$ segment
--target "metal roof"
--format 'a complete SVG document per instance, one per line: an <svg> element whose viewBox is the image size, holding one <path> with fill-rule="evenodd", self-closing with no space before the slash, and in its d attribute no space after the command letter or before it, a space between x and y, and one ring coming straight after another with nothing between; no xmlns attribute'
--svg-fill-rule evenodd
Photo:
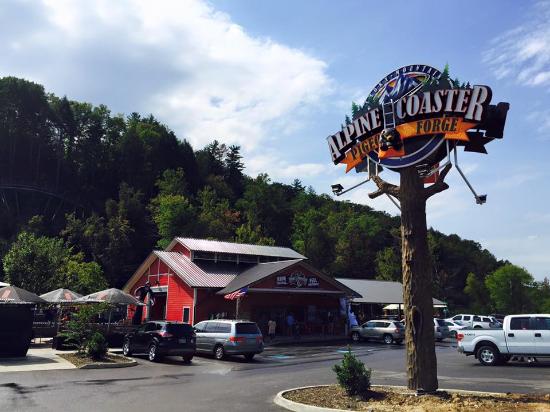
<svg viewBox="0 0 550 412"><path fill-rule="evenodd" d="M153 253L166 264L187 284L192 287L205 287L222 288L226 286L237 276L239 267L234 264L232 269L229 265L218 264L214 263L213 265L204 264L198 265L182 254L175 252L156 251Z"/></svg>
<svg viewBox="0 0 550 412"><path fill-rule="evenodd" d="M403 285L399 282L376 280L341 278L340 278L335 279L358 293L363 297L353 299L353 303L366 303L389 304L403 304ZM433 298L434 304L443 304L445 303L437 299Z"/></svg>
<svg viewBox="0 0 550 412"><path fill-rule="evenodd" d="M258 281L278 272L294 265L302 261L302 259L293 259L295 260L280 261L276 262L260 263L243 272L238 276L222 290L217 293L219 294L225 294L233 292L242 288L250 284Z"/></svg>
<svg viewBox="0 0 550 412"><path fill-rule="evenodd" d="M291 249L286 247L268 246L247 244L227 242L212 240L188 238L181 238L179 237L175 240L190 250L195 251L226 253L248 255L253 255L275 257L290 259L307 259L306 257Z"/></svg>

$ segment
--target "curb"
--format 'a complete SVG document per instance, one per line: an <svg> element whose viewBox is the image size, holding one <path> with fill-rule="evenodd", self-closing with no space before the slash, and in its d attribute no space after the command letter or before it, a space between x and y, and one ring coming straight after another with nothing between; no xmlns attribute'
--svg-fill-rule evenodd
<svg viewBox="0 0 550 412"><path fill-rule="evenodd" d="M126 358L122 356L113 354L112 353L109 355L124 358L130 361L129 362L119 363L113 363L101 362L86 364L77 369L104 369L119 368L123 368L137 366L138 364L136 360L130 358Z"/></svg>
<svg viewBox="0 0 550 412"><path fill-rule="evenodd" d="M331 385L311 385L309 386L297 387L284 390L277 393L273 400L275 404L285 409L296 412L350 412L349 410L337 409L322 407L304 404L286 399L283 395L288 392L296 390L320 387L333 386ZM467 394L485 396L506 396L506 393L494 392L472 391L468 390L448 389L441 388L437 390L452 393ZM371 387L382 387L406 390L408 390L408 388L404 386L390 385L371 385Z"/></svg>

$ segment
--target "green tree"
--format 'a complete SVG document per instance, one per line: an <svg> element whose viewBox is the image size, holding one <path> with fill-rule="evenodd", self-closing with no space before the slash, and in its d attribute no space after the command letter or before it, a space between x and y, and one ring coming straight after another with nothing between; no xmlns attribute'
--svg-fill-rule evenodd
<svg viewBox="0 0 550 412"><path fill-rule="evenodd" d="M401 282L402 278L401 265L401 253L393 247L387 247L377 252L375 261L376 263L376 279Z"/></svg>
<svg viewBox="0 0 550 412"><path fill-rule="evenodd" d="M200 229L204 237L210 237L222 240L229 240L234 237L236 226L239 221L239 213L231 210L227 199L219 199L213 189L208 186L198 193L199 207L199 213L198 217Z"/></svg>
<svg viewBox="0 0 550 412"><path fill-rule="evenodd" d="M181 168L175 169L177 170L169 169L165 170L160 178L156 181L156 185L158 189L159 194L164 195L168 194L171 195L180 195L185 196L187 193L187 183L184 170Z"/></svg>
<svg viewBox="0 0 550 412"><path fill-rule="evenodd" d="M157 243L157 247L165 248L175 236L195 236L197 228L197 212L194 206L190 203L188 199L180 195L161 195L154 199L151 205L151 209L154 221L157 227L160 238Z"/></svg>
<svg viewBox="0 0 550 412"><path fill-rule="evenodd" d="M475 313L479 313L486 312L488 308L488 301L487 297L488 295L488 291L483 281L480 280L474 273L470 272L467 277L466 281L466 285L464 291L470 298L470 306L471 310Z"/></svg>
<svg viewBox="0 0 550 412"><path fill-rule="evenodd" d="M52 289L57 288L67 288L83 295L85 295L108 288L108 283L103 275L103 271L100 265L96 262L84 262L84 258L82 252L70 257L66 263L63 270L55 275L53 282Z"/></svg>
<svg viewBox="0 0 550 412"><path fill-rule="evenodd" d="M39 294L45 293L54 288L56 276L62 272L70 254L70 250L65 247L62 239L56 238L38 237L31 233L25 232L21 232L3 259L3 266L6 279L11 284L33 292Z"/></svg>
<svg viewBox="0 0 550 412"><path fill-rule="evenodd" d="M250 221L237 227L234 240L239 243L243 243L272 246L275 245L275 240L264 235L263 230L261 226L251 227Z"/></svg>
<svg viewBox="0 0 550 412"><path fill-rule="evenodd" d="M532 307L532 302L531 298L534 279L525 269L511 264L505 264L486 277L485 283L494 308L499 312L511 314L528 312Z"/></svg>

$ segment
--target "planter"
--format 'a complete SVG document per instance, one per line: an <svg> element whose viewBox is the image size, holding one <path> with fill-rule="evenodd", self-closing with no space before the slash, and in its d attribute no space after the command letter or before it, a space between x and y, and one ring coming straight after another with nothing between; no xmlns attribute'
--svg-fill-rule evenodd
<svg viewBox="0 0 550 412"><path fill-rule="evenodd" d="M0 318L2 322L0 329L0 357L25 357L29 348L31 342L33 331L33 314L32 309L33 305L21 304L0 304Z"/></svg>
<svg viewBox="0 0 550 412"><path fill-rule="evenodd" d="M277 394L274 400L276 404L288 410L299 412L369 411L428 411L432 412L455 411L473 411L494 412L517 411L550 411L550 395L520 394L508 394L454 390L440 390L433 394L418 396L404 387L372 385L372 399L364 401L354 398L348 397L342 389L335 385L324 385L297 388L286 390Z"/></svg>

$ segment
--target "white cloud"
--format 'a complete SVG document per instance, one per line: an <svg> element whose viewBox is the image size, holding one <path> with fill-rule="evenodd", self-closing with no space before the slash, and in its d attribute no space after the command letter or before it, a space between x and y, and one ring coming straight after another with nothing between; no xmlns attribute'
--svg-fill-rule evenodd
<svg viewBox="0 0 550 412"><path fill-rule="evenodd" d="M496 77L500 79L511 78L523 84L531 86L543 86L550 85L550 24L550 1L539 1L534 7L530 14L528 22L507 32L496 38L491 42L492 46L486 53L483 61L492 68Z"/></svg>
<svg viewBox="0 0 550 412"><path fill-rule="evenodd" d="M272 179L280 181L290 182L295 179L299 179L303 182L313 178L331 173L333 167L328 163L305 163L293 164L287 161L275 152L268 153L270 154L253 155L247 158L246 167L246 173L252 176L256 176L269 170L269 175Z"/></svg>
<svg viewBox="0 0 550 412"><path fill-rule="evenodd" d="M321 60L299 50L266 38L253 37L227 15L216 10L204 0L170 0L155 2L144 0L108 1L77 1L45 0L41 3L21 2L3 3L0 15L0 33L4 41L0 48L3 53L0 73L27 77L44 84L48 90L76 99L91 101L95 104L105 103L116 111L151 112L198 148L215 138L252 150L268 139L297 129L296 113L316 104L330 89L331 81L326 73L326 64ZM17 30L9 29L16 24Z"/></svg>

